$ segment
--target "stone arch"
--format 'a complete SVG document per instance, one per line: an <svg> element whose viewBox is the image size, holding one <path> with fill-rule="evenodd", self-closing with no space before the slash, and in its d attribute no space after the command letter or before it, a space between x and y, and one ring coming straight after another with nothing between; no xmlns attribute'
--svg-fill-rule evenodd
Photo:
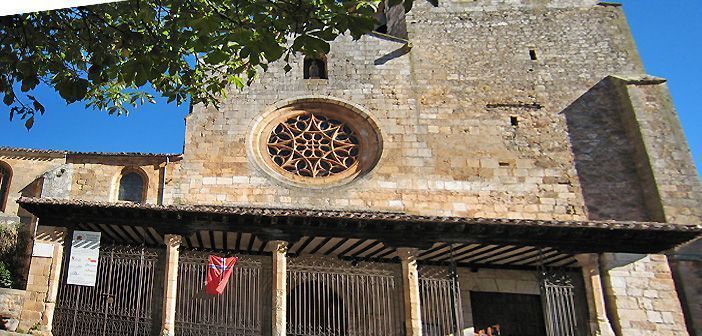
<svg viewBox="0 0 702 336"><path fill-rule="evenodd" d="M149 177L140 167L125 167L115 177L113 185L113 200L118 201L141 203L145 203L148 193Z"/></svg>

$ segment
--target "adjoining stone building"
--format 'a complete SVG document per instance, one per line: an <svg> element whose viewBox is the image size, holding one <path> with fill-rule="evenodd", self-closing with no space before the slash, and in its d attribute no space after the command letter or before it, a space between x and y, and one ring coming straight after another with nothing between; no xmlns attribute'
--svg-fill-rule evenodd
<svg viewBox="0 0 702 336"><path fill-rule="evenodd" d="M251 86L231 93L220 109L195 106L187 118L183 154L81 153L0 148L0 166L10 182L3 189L5 218L21 219L36 242L55 246L52 258L31 256L20 326L60 335L468 335L498 325L504 335L700 335L700 249L693 244L668 262L675 249L702 234L702 189L664 80L645 74L620 6L588 0L491 1L439 1L437 6L420 1L408 15L393 7L381 15L386 25L357 41L340 36L327 56L294 59L293 72L276 63ZM102 237L97 286L66 285L65 268L73 230L101 231ZM226 294L215 298L202 294L208 253L241 257Z"/></svg>

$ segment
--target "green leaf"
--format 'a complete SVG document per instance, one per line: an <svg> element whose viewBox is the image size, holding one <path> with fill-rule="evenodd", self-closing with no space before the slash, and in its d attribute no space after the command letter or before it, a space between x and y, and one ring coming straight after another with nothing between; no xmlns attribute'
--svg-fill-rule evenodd
<svg viewBox="0 0 702 336"><path fill-rule="evenodd" d="M348 31L356 39L373 29L376 1L303 0L288 2L274 1L141 0L100 4L89 8L93 14L86 15L83 8L70 8L23 15L21 25L0 22L3 42L0 48L0 91L12 117L23 116L25 121L31 112L45 113L44 105L34 100L23 109L21 100L15 99L16 91L30 92L44 79L50 79L55 92L68 103L84 101L86 106L116 114L128 113L125 107L152 99L142 93L133 101L134 88L150 84L158 95L178 104L189 101L217 105L227 92L224 88L243 87L253 82L258 71L265 71L270 63L285 57L284 71L292 71L287 57L295 52L310 54L329 53L329 41ZM228 75L239 75L237 80L229 80ZM202 63L194 61L198 55ZM28 45L32 48L16 47Z"/></svg>
<svg viewBox="0 0 702 336"><path fill-rule="evenodd" d="M43 105L39 103L39 102L35 97L31 95L27 95L28 98L32 101L33 107L36 111L38 111L43 115L45 111L45 109Z"/></svg>
<svg viewBox="0 0 702 336"><path fill-rule="evenodd" d="M209 53L205 59L205 62L209 64L216 65L221 63L229 59L231 55L221 50L216 49Z"/></svg>
<svg viewBox="0 0 702 336"><path fill-rule="evenodd" d="M319 38L308 35L301 35L296 38L292 48L294 48L296 44L300 49L300 50L304 50L305 53L310 55L318 53L327 53L330 51L330 47L329 43Z"/></svg>
<svg viewBox="0 0 702 336"><path fill-rule="evenodd" d="M34 116L32 116L26 120L25 123L25 127L29 130L33 127L34 123Z"/></svg>
<svg viewBox="0 0 702 336"><path fill-rule="evenodd" d="M10 93L6 93L4 96L3 101L4 104L8 106L12 105L12 102L13 104L15 98L14 94Z"/></svg>
<svg viewBox="0 0 702 336"><path fill-rule="evenodd" d="M334 40L337 36L338 35L334 33L332 28L330 26L329 28L311 33L313 35L327 41L331 41Z"/></svg>
<svg viewBox="0 0 702 336"><path fill-rule="evenodd" d="M55 86L59 92L60 96L69 104L73 103L84 98L87 93L87 91L89 84L87 80L79 78L76 79L72 78L65 78L57 83Z"/></svg>
<svg viewBox="0 0 702 336"><path fill-rule="evenodd" d="M31 76L33 77L27 77L22 80L21 89L22 92L27 92L35 88L39 83L39 79L37 77Z"/></svg>
<svg viewBox="0 0 702 336"><path fill-rule="evenodd" d="M245 85L244 82L242 78L238 76L233 76L232 81L233 79L233 83L238 89L242 89Z"/></svg>
<svg viewBox="0 0 702 336"><path fill-rule="evenodd" d="M406 13L410 11L412 9L413 5L413 0L404 0L403 3L404 8Z"/></svg>

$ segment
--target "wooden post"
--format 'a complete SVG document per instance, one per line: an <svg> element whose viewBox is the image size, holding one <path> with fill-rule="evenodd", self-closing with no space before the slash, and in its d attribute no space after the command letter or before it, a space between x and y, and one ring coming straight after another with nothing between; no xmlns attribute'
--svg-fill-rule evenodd
<svg viewBox="0 0 702 336"><path fill-rule="evenodd" d="M402 279L404 306L405 336L422 336L421 310L419 288L419 280L416 257L417 253L417 248L398 248L397 252L400 258L402 267Z"/></svg>
<svg viewBox="0 0 702 336"><path fill-rule="evenodd" d="M162 312L162 321L161 336L173 336L175 328L175 320L177 293L178 264L179 260L179 249L182 239L181 235L166 234L164 240L166 247L166 259L164 283L164 290Z"/></svg>
<svg viewBox="0 0 702 336"><path fill-rule="evenodd" d="M288 243L284 241L271 241L272 261L272 274L273 278L272 285L272 323L271 336L287 336L286 328L287 288L287 263L286 256Z"/></svg>

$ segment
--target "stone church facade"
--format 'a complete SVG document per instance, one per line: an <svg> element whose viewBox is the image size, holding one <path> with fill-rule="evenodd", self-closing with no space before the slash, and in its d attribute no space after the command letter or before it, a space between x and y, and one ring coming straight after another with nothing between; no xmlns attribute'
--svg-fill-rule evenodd
<svg viewBox="0 0 702 336"><path fill-rule="evenodd" d="M702 188L664 80L645 73L620 5L588 0L454 1L420 2L407 15L393 7L381 16L386 25L357 41L340 36L326 56L296 58L289 73L277 62L244 91L231 90L221 108L194 106L187 118L183 154L91 153L0 148L2 222L21 222L26 236L55 250L51 256L28 256L21 302L15 310L21 329L61 335L470 335L499 329L503 335L702 335L700 243L691 242L702 234ZM72 237L75 230L102 232L100 264L95 288L65 284ZM202 293L207 254L240 256L240 262L226 295L208 298Z"/></svg>

